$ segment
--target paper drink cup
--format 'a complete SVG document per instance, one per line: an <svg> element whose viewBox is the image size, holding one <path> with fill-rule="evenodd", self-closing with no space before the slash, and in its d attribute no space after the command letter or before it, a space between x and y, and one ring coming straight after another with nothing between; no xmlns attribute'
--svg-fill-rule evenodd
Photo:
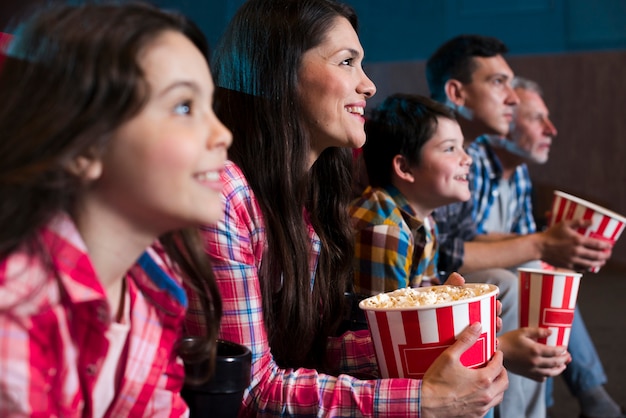
<svg viewBox="0 0 626 418"><path fill-rule="evenodd" d="M489 284L466 284L462 286L434 286L418 288L407 288L408 291L428 292L438 288L473 288L480 289L484 294L460 300L422 306L394 307L368 307L367 302L376 296L361 301L359 307L365 311L369 329L371 334L381 377L386 378L408 378L421 379L429 367L442 352L456 341L456 337L472 323L479 321L482 325L482 332L478 340L461 357L461 363L467 367L476 368L485 365L495 353L496 345L496 299L499 287Z"/></svg>
<svg viewBox="0 0 626 418"><path fill-rule="evenodd" d="M570 220L581 219L592 220L591 226L584 228L579 228L577 231L583 235L604 240L614 245L626 226L626 218L605 208L577 197L568 194L561 191L554 191L554 196L549 224L552 225L565 220ZM593 268L591 272L598 272L600 268Z"/></svg>
<svg viewBox="0 0 626 418"><path fill-rule="evenodd" d="M520 322L520 327L538 327L551 329L552 333L548 338L538 338L538 342L551 346L564 346L568 345L580 281L582 274L569 271L549 270L518 268L520 292L519 314Z"/></svg>

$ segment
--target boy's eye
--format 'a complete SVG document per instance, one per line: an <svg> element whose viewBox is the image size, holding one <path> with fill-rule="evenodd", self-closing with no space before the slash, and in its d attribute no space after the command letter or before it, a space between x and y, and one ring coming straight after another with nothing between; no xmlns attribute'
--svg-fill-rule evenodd
<svg viewBox="0 0 626 418"><path fill-rule="evenodd" d="M177 104L174 110L175 113L181 115L187 115L191 113L191 103L187 101Z"/></svg>

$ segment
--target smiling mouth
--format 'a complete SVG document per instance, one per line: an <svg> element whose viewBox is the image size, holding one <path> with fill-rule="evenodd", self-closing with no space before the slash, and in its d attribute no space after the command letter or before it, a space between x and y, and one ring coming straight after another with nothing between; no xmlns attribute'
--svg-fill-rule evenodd
<svg viewBox="0 0 626 418"><path fill-rule="evenodd" d="M364 107L358 106L350 106L345 108L348 112L352 114L356 114L362 116L364 115Z"/></svg>
<svg viewBox="0 0 626 418"><path fill-rule="evenodd" d="M201 181L211 181L211 182L220 180L220 172L218 171L207 171L205 172L199 173L193 176L198 180Z"/></svg>

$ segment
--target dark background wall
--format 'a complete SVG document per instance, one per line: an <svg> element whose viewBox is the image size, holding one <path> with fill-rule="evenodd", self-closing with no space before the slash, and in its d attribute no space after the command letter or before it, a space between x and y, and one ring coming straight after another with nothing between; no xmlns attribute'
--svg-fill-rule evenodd
<svg viewBox="0 0 626 418"><path fill-rule="evenodd" d="M538 193L538 208L541 212L549 206L552 190L559 189L592 200L626 216L626 53L626 0L386 0L345 0L357 10L361 23L360 37L366 52L366 70L378 87L378 93L371 102L375 104L389 94L399 91L428 94L424 76L424 61L440 43L460 33L478 33L497 37L506 42L510 50L508 60L516 73L536 80L543 86L546 100L559 132L552 149L550 160L546 165L530 167ZM158 6L177 9L190 16L200 25L214 46L228 22L244 0L152 0ZM29 8L40 7L55 0L0 0L0 28L4 28ZM614 262L626 266L626 235L614 249Z"/></svg>

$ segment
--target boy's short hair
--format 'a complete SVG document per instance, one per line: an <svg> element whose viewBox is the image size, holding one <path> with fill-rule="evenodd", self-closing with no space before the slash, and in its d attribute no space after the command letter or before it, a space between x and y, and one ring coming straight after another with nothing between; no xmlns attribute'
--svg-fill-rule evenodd
<svg viewBox="0 0 626 418"><path fill-rule="evenodd" d="M446 102L445 83L452 78L465 84L472 82L472 75L476 68L474 57L491 57L504 54L508 52L507 46L497 38L479 35L459 35L449 40L443 44L431 55L426 64L426 76L430 92L430 97L442 103Z"/></svg>
<svg viewBox="0 0 626 418"><path fill-rule="evenodd" d="M453 110L447 106L420 95L406 94L395 94L388 97L376 108L372 112L365 125L367 139L363 149L363 156L370 184L374 187L385 187L391 184L392 174L392 160L397 155L403 155L410 164L419 164L423 145L435 135L439 117L456 120Z"/></svg>

